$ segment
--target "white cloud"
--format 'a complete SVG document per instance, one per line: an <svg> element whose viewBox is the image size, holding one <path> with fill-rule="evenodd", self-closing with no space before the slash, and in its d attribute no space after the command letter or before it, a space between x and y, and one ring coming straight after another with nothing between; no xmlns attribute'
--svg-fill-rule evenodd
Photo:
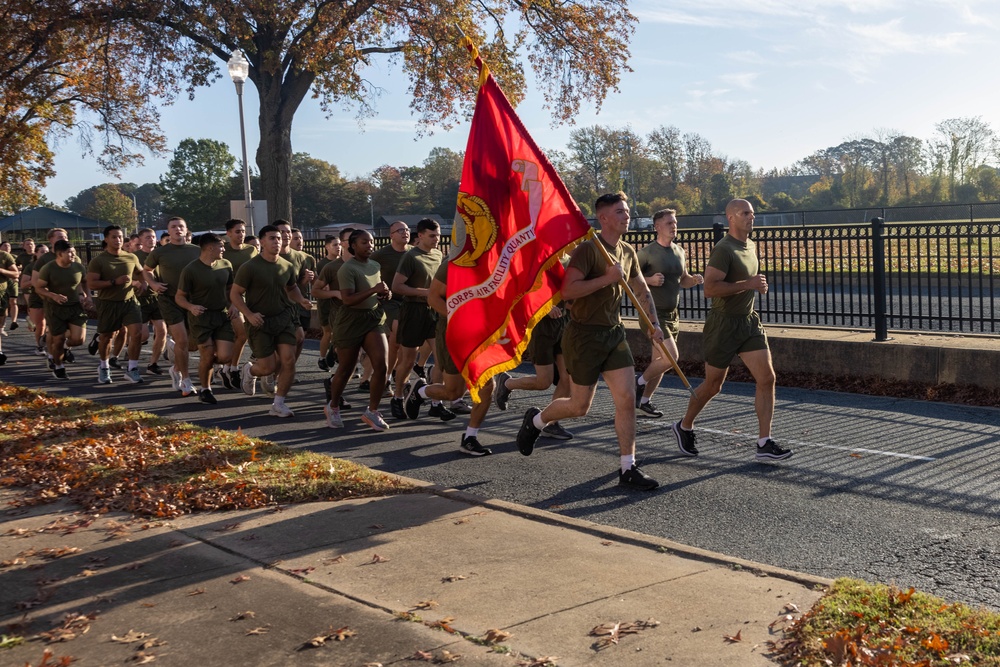
<svg viewBox="0 0 1000 667"><path fill-rule="evenodd" d="M751 89L759 75L757 72L746 72L742 73L734 73L721 75L719 78L724 82L734 87L744 89Z"/></svg>
<svg viewBox="0 0 1000 667"><path fill-rule="evenodd" d="M904 53L922 53L948 51L955 52L964 41L969 40L969 34L961 32L954 32L942 34L922 34L915 32L908 32L903 29L901 19L894 19L878 24L846 25L846 32L860 40L854 45L869 53L881 54Z"/></svg>

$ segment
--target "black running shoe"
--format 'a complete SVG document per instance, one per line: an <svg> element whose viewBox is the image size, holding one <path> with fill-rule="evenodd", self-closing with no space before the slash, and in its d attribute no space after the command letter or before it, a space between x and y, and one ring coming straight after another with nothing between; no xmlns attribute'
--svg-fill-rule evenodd
<svg viewBox="0 0 1000 667"><path fill-rule="evenodd" d="M51 357L47 359L48 370L52 371L56 370L55 369L55 365L54 361Z"/></svg>
<svg viewBox="0 0 1000 667"><path fill-rule="evenodd" d="M623 472L619 469L619 485L634 488L640 490L651 490L656 488L660 485L656 480L644 473L637 465L633 464L631 468L627 471Z"/></svg>
<svg viewBox="0 0 1000 667"><path fill-rule="evenodd" d="M327 363L326 359L321 357L318 361L318 366L321 371L329 371L329 367Z"/></svg>
<svg viewBox="0 0 1000 667"><path fill-rule="evenodd" d="M147 366L146 371L150 374L162 376L164 372L158 365L157 363L152 363Z"/></svg>
<svg viewBox="0 0 1000 667"><path fill-rule="evenodd" d="M658 418L663 416L663 412L657 409L651 402L647 401L648 402L642 403L638 406L638 411L647 415L653 418Z"/></svg>
<svg viewBox="0 0 1000 667"><path fill-rule="evenodd" d="M642 377L642 373L636 373L635 378L635 406L637 409L641 407L641 399L644 393L645 385L638 382Z"/></svg>
<svg viewBox="0 0 1000 667"><path fill-rule="evenodd" d="M369 379L359 383L358 390L363 393L367 393L370 392L371 387Z"/></svg>
<svg viewBox="0 0 1000 667"><path fill-rule="evenodd" d="M109 362L109 367L116 369L121 370L121 366L118 357L110 357Z"/></svg>
<svg viewBox="0 0 1000 667"><path fill-rule="evenodd" d="M464 438L463 436L460 447L460 451L465 454L478 457L492 454L492 450L481 445L475 436L469 436Z"/></svg>
<svg viewBox="0 0 1000 667"><path fill-rule="evenodd" d="M508 408L509 397L513 391L504 385L510 377L509 373L503 372L496 376L496 386L494 392L495 403L498 409L505 412Z"/></svg>
<svg viewBox="0 0 1000 667"><path fill-rule="evenodd" d="M413 368L413 372L422 379L426 380L426 374L425 367L421 365L414 364Z"/></svg>
<svg viewBox="0 0 1000 667"><path fill-rule="evenodd" d="M528 457L533 451L535 443L542 432L533 424L533 418L541 412L538 408L532 407L527 410L524 417L516 438L517 445L521 454Z"/></svg>
<svg viewBox="0 0 1000 667"><path fill-rule="evenodd" d="M229 372L222 369L219 374L221 378L224 387L229 390L234 389L231 376Z"/></svg>
<svg viewBox="0 0 1000 667"><path fill-rule="evenodd" d="M6 363L8 356L0 351L0 366L4 365Z"/></svg>
<svg viewBox="0 0 1000 667"><path fill-rule="evenodd" d="M792 450L781 447L771 439L768 439L763 446L757 446L755 458L758 460L782 460L790 458L793 454Z"/></svg>
<svg viewBox="0 0 1000 667"><path fill-rule="evenodd" d="M61 380L67 380L68 378L65 368L55 368L52 372L55 378Z"/></svg>
<svg viewBox="0 0 1000 667"><path fill-rule="evenodd" d="M333 372L337 361L336 350L332 348L326 353L325 360L329 371Z"/></svg>
<svg viewBox="0 0 1000 667"><path fill-rule="evenodd" d="M443 421L450 421L456 417L456 413L448 408L442 402L436 405L432 405L428 412L428 416L440 418Z"/></svg>
<svg viewBox="0 0 1000 667"><path fill-rule="evenodd" d="M672 425L672 429L674 433L679 449L684 455L691 456L697 456L699 452L696 446L696 436L693 430L689 431L682 428L679 421Z"/></svg>
<svg viewBox="0 0 1000 667"><path fill-rule="evenodd" d="M351 404L344 399L343 395L342 395L339 402L339 409L343 411L344 410L349 410L353 408L353 404Z"/></svg>
<svg viewBox="0 0 1000 667"><path fill-rule="evenodd" d="M10 331L14 331L18 329L20 325L17 321L12 321L10 324L9 329Z"/></svg>
<svg viewBox="0 0 1000 667"><path fill-rule="evenodd" d="M394 397L390 399L390 413L393 418L399 420L403 420L407 418L404 408L404 399Z"/></svg>
<svg viewBox="0 0 1000 667"><path fill-rule="evenodd" d="M71 349L66 348L64 352L64 363L75 363L75 356Z"/></svg>
<svg viewBox="0 0 1000 667"><path fill-rule="evenodd" d="M325 399L326 403L330 403L332 399L331 384L332 386L332 377L327 377L322 380L323 385L325 394Z"/></svg>
<svg viewBox="0 0 1000 667"><path fill-rule="evenodd" d="M573 434L559 424L559 422L552 422L544 427L541 432L541 436L559 440L569 440L573 438Z"/></svg>
<svg viewBox="0 0 1000 667"><path fill-rule="evenodd" d="M96 355L98 351L99 347L99 334L95 333L92 339L88 345L87 349L90 355Z"/></svg>
<svg viewBox="0 0 1000 667"><path fill-rule="evenodd" d="M198 397L201 402L208 404L217 404L218 402L211 389L209 388L205 388L198 393Z"/></svg>
<svg viewBox="0 0 1000 667"><path fill-rule="evenodd" d="M419 417L420 408L425 400L419 393L419 389L426 385L425 380L418 377L414 382L409 390L405 401L404 408L407 418L413 420Z"/></svg>

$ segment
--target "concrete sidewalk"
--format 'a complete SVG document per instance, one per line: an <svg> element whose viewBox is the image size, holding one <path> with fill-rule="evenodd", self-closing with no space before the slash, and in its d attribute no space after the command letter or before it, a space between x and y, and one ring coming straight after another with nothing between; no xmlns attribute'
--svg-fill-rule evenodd
<svg viewBox="0 0 1000 667"><path fill-rule="evenodd" d="M0 653L2 665L38 665L47 647L58 657L73 656L78 666L152 662L165 665L389 665L429 656L438 662L460 654L462 664L477 665L565 665L768 665L766 641L777 637L788 609L809 610L827 581L704 552L656 538L498 501L488 501L411 480L423 492L408 495L237 512L196 514L167 522L137 520L125 515L89 516L62 502L28 509L7 509L0 516L0 626L26 625L20 634L35 636L62 626L69 615L96 615L75 624L90 631L68 641L48 644L40 637ZM613 645L589 634L597 625L651 622ZM474 641L494 629L511 635L494 649ZM310 638L343 633L319 647L302 648ZM0 490L0 500L7 506L13 492Z"/></svg>

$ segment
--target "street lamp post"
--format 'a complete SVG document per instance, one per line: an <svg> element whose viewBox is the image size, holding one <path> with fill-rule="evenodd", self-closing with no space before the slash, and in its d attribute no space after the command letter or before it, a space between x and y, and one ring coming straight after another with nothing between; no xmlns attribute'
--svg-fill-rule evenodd
<svg viewBox="0 0 1000 667"><path fill-rule="evenodd" d="M250 176L247 152L243 104L243 87L249 73L249 63L240 49L236 49L232 54L228 62L228 71L235 85L238 98L241 140L243 167L243 179L246 214L246 222L249 227L251 236L255 234L255 230L250 182Z"/></svg>
<svg viewBox="0 0 1000 667"><path fill-rule="evenodd" d="M373 198L371 194L367 195L368 203L370 204L371 218L371 225L374 233L374 215Z"/></svg>

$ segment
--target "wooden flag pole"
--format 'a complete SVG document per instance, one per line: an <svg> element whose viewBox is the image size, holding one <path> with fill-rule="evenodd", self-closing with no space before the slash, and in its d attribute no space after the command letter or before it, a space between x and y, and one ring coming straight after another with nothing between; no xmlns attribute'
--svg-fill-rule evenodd
<svg viewBox="0 0 1000 667"><path fill-rule="evenodd" d="M618 280L628 297L635 306L645 327L650 333L651 341L656 344L651 335L654 329L649 317L631 289L624 277ZM668 351L663 341L659 341L658 345L661 352L670 362L673 369L689 392L693 395L695 390L679 367L676 361ZM615 262L602 241L594 234L593 240L608 264L614 266ZM671 335L668 331L664 331L665 335Z"/></svg>

